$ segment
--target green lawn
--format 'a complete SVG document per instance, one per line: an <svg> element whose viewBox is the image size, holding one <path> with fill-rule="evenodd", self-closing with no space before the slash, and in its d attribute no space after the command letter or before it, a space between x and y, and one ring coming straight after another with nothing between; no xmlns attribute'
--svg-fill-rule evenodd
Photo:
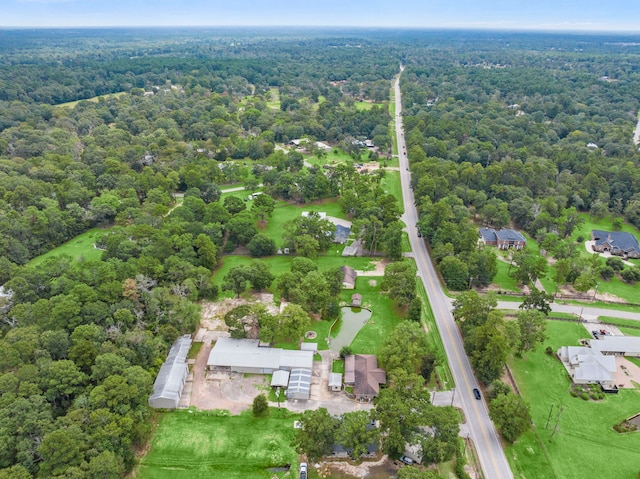
<svg viewBox="0 0 640 479"><path fill-rule="evenodd" d="M80 101L98 102L101 97L106 99L111 98L117 98L128 93L125 92L119 92L117 93L109 94L97 96L91 98L80 100L72 101L54 105L56 107L60 107L75 108Z"/></svg>
<svg viewBox="0 0 640 479"><path fill-rule="evenodd" d="M345 217L341 207L336 198L312 202L301 205L297 205L282 201L277 202L274 211L265 228L260 231L275 241L277 246L281 246L283 241L282 236L284 223L288 222L300 217L303 211L314 212L324 212L329 216L341 218Z"/></svg>
<svg viewBox="0 0 640 479"><path fill-rule="evenodd" d="M272 109L280 110L280 99L279 88L277 87L271 87L269 93L271 98L270 101L267 101L267 106Z"/></svg>
<svg viewBox="0 0 640 479"><path fill-rule="evenodd" d="M385 192L392 194L396 199L398 203L399 210L402 214L404 211L404 205L402 193L401 180L399 171L386 171L385 177L381 180L381 185Z"/></svg>
<svg viewBox="0 0 640 479"><path fill-rule="evenodd" d="M578 340L587 336L586 331L581 324L549 321L547 332L548 340L534 352L528 353L525 358L510 360L510 366L523 396L529 402L536 433L529 433L520 439L516 445L508 447L506 452L516 478L539 479L553 478L564 479L636 478L638 473L638 450L640 446L640 434L619 435L611 427L624 419L640 412L640 392L636 390L623 390L617 395L607 395L601 402L587 401L569 396L570 382L564 368L555 356L548 356L543 352L547 345L555 351L562 345L578 345ZM558 430L555 436L551 438L560 406L565 408L560 417ZM552 403L554 407L549 426L544 428Z"/></svg>
<svg viewBox="0 0 640 479"><path fill-rule="evenodd" d="M328 153L320 158L313 156L305 156L305 160L309 163L315 166L322 166L326 164L334 166L340 164L346 164L351 165L355 162L351 156L338 148L334 148Z"/></svg>
<svg viewBox="0 0 640 479"><path fill-rule="evenodd" d="M429 340L431 346L435 352L438 359L436 371L443 385L445 382L448 387L455 387L455 383L452 375L449 369L447 358L439 331L436 324L435 317L431 308L423 281L418 277L417 286L417 292L422 301L423 305L421 318L423 323L426 327Z"/></svg>
<svg viewBox="0 0 640 479"><path fill-rule="evenodd" d="M363 101L357 101L353 103L356 110L370 110L375 106L379 106L384 107L384 103L379 103Z"/></svg>
<svg viewBox="0 0 640 479"><path fill-rule="evenodd" d="M265 479L291 477L291 473L267 471L269 467L293 464L292 471L297 467L297 455L291 445L294 434L293 423L297 416L285 411L271 408L269 417L255 419L249 411L237 416L216 416L212 413L180 411L161 414L158 426L154 434L148 454L142 458L135 479L204 479L214 478L237 479Z"/></svg>
<svg viewBox="0 0 640 479"><path fill-rule="evenodd" d="M41 263L46 259L58 256L67 255L76 260L100 260L102 256L103 251L94 248L94 244L100 237L108 232L108 229L98 228L93 228L79 235L65 243L53 249L48 252L34 258L26 265L31 266L35 266Z"/></svg>
<svg viewBox="0 0 640 479"><path fill-rule="evenodd" d="M502 289L507 291L520 292L521 288L517 284L516 280L509 275L509 264L503 261L499 260L497 262L497 273L492 282L497 285ZM511 267L513 270L514 266Z"/></svg>
<svg viewBox="0 0 640 479"><path fill-rule="evenodd" d="M379 354L386 338L405 315L404 311L397 307L389 296L380 292L380 283L383 277L365 277L361 276L357 278L355 290L344 290L341 296L342 300L349 303L352 294L357 293L362 294L363 302L372 312L372 316L364 327L360 330L351 344L353 352L359 354ZM376 285L370 285L370 281L376 281Z"/></svg>

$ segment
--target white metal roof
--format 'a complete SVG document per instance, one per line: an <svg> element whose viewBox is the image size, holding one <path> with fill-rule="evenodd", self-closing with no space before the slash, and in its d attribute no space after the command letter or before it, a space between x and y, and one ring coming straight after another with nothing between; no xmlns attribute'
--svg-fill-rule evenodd
<svg viewBox="0 0 640 479"><path fill-rule="evenodd" d="M247 339L219 338L210 353L207 364L211 366L239 367L269 369L275 370L282 369L306 368L311 369L313 362L313 351L285 350L278 348L258 347L259 341Z"/></svg>
<svg viewBox="0 0 640 479"><path fill-rule="evenodd" d="M312 374L310 369L292 369L289 379L289 383L287 391L287 397L293 396L297 394L300 395L300 394L304 395L308 398L310 393L311 379L311 374Z"/></svg>
<svg viewBox="0 0 640 479"><path fill-rule="evenodd" d="M626 336L603 336L599 339L590 340L590 345L592 349L605 353L617 353L630 354L628 353L640 354L640 337Z"/></svg>
<svg viewBox="0 0 640 479"><path fill-rule="evenodd" d="M340 373L330 373L328 382L328 386L331 387L341 387L342 385L342 374Z"/></svg>
<svg viewBox="0 0 640 479"><path fill-rule="evenodd" d="M289 371L283 370L278 370L273 373L271 383L271 387L287 387L289 380Z"/></svg>
<svg viewBox="0 0 640 479"><path fill-rule="evenodd" d="M150 404L155 399L164 398L178 401L180 397L184 383L184 379L188 373L188 367L186 361L187 357L192 341L189 335L185 335L178 338L171 348L169 352L166 360L161 367L154 383L154 392L149 399Z"/></svg>

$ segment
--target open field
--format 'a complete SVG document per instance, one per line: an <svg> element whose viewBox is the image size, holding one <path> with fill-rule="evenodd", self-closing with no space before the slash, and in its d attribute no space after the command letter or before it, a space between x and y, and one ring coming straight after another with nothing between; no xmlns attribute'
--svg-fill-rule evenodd
<svg viewBox="0 0 640 479"><path fill-rule="evenodd" d="M100 98L108 99L109 98L117 98L128 93L126 92L119 92L117 93L102 95L86 99L78 100L54 105L55 107L59 107L76 108L77 104L83 101L93 102L97 103Z"/></svg>
<svg viewBox="0 0 640 479"><path fill-rule="evenodd" d="M41 255L34 258L27 264L30 266L35 266L50 258L58 256L67 255L76 260L100 260L103 252L103 250L95 249L93 245L100 237L108 232L108 229L98 228L93 228L79 235L65 243Z"/></svg>
<svg viewBox="0 0 640 479"><path fill-rule="evenodd" d="M271 409L269 417L257 419L248 411L238 416L217 416L199 412L180 411L161 414L159 423L152 440L149 453L143 457L135 475L135 479L204 479L214 478L237 479L265 479L291 477L291 473L269 471L268 468L292 464L292 472L297 468L297 455L290 445L294 435L293 423L297 416L283 410Z"/></svg>
<svg viewBox="0 0 640 479"><path fill-rule="evenodd" d="M521 393L530 406L535 432L528 433L506 450L515 478L540 479L589 479L612 478L629 479L636 478L638 473L637 451L640 447L640 433L620 435L611 428L624 419L640 412L640 390L623 390L617 395L606 395L604 400L597 402L571 397L569 393L570 383L564 368L556 357L544 354L544 349L550 345L555 352L562 345L578 345L578 339L588 337L587 332L581 324L549 321L547 325L547 340L533 352L528 353L524 359L512 359L509 363ZM545 427L552 405L553 409L549 425ZM555 436L551 437L557 420L558 427ZM558 422L559 408L564 408Z"/></svg>

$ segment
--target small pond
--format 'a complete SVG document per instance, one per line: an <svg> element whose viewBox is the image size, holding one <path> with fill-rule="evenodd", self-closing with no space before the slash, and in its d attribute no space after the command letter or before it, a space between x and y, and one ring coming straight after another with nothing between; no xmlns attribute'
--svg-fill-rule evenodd
<svg viewBox="0 0 640 479"><path fill-rule="evenodd" d="M373 313L365 308L342 307L341 310L341 318L334 326L331 332L331 341L330 348L332 351L339 352L343 346L347 346L351 344L360 329L365 325Z"/></svg>

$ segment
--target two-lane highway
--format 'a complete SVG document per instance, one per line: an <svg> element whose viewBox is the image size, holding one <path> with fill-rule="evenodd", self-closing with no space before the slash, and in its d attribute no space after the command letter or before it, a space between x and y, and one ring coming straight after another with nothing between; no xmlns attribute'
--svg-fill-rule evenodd
<svg viewBox="0 0 640 479"><path fill-rule="evenodd" d="M422 279L433 311L456 386L456 403L460 404L465 414L471 438L474 442L485 479L503 479L514 478L493 424L489 417L485 401L475 399L472 390L478 386L468 359L464 350L462 339L453 318L451 311L451 302L443 292L423 239L417 236L416 224L419 218L414 203L413 192L410 187L410 175L403 132L401 109L401 95L398 75L394 87L395 91L396 113L395 120L402 188L405 212L403 218L407 228L419 275Z"/></svg>

